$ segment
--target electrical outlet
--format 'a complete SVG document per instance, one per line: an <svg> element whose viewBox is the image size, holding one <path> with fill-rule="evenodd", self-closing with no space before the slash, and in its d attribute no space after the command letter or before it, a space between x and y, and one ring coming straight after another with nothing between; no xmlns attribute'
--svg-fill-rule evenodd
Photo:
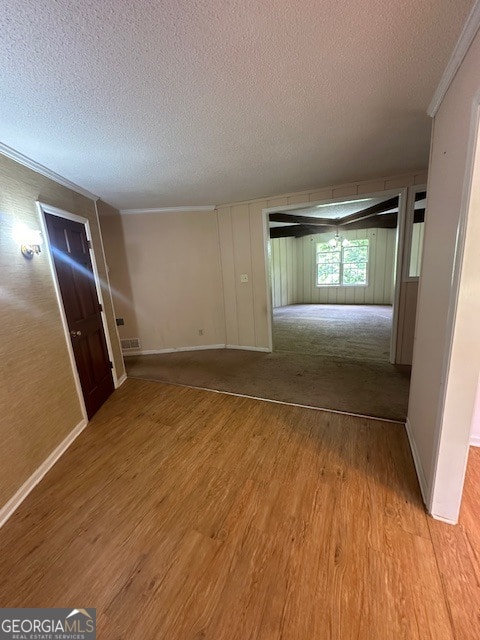
<svg viewBox="0 0 480 640"><path fill-rule="evenodd" d="M240 278L240 282L243 283L248 283L248 274L241 274Z"/></svg>

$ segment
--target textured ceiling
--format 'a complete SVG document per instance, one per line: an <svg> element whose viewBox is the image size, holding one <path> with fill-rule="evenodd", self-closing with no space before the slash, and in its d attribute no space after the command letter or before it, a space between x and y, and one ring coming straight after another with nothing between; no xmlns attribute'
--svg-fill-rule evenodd
<svg viewBox="0 0 480 640"><path fill-rule="evenodd" d="M132 208L223 203L424 168L428 160L430 122L425 112L471 7L473 0L350 0L301 0L102 0L11 0L0 7L1 100L0 105L0 141L119 207Z"/></svg>

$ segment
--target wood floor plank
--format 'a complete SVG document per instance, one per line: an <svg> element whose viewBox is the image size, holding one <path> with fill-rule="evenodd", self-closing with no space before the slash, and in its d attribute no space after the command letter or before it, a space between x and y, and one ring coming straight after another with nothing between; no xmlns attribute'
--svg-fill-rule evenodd
<svg viewBox="0 0 480 640"><path fill-rule="evenodd" d="M456 640L475 640L479 637L480 621L480 523L479 519L480 507L480 448L470 447L462 506L458 525L454 527L432 519L428 522L443 586L451 617Z"/></svg>
<svg viewBox="0 0 480 640"><path fill-rule="evenodd" d="M158 638L185 640L300 640L453 639L452 625L459 625L451 599L478 594L478 547L467 529L452 533L426 521L404 429L399 425L152 382L128 380L105 404L86 429L0 531L0 605L5 606L97 606L98 637L108 640ZM445 586L451 561L470 563L462 579L475 581L467 588ZM447 548L457 544L454 556Z"/></svg>

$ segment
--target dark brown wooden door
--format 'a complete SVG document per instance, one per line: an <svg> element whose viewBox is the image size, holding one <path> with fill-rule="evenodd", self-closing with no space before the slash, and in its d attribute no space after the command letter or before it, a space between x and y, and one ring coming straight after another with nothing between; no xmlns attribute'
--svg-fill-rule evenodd
<svg viewBox="0 0 480 640"><path fill-rule="evenodd" d="M101 317L101 309L98 298L85 228L83 224L45 213L50 243L74 353L88 416L90 419L114 390L112 374Z"/></svg>

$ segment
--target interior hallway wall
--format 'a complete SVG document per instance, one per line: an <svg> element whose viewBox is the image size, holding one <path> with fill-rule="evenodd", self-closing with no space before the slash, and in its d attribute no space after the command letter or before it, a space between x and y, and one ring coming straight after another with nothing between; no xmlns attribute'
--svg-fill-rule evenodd
<svg viewBox="0 0 480 640"><path fill-rule="evenodd" d="M120 338L138 337L138 329L136 315L132 302L132 290L128 268L124 234L120 212L100 199L97 205L105 248L105 255L108 271L114 308L116 317L122 317L125 324L118 327L118 331Z"/></svg>
<svg viewBox="0 0 480 640"><path fill-rule="evenodd" d="M480 149L478 149L478 164L466 227L465 253L462 258L462 242L458 243L458 232L468 205L468 195L465 190L471 179L469 166L474 140L472 136L472 109L480 91L480 33L477 33L444 98L434 120L428 187L428 199L414 353L408 417L409 428L424 496L433 514L451 521L457 520L480 366L480 343L478 339L478 319L480 315L480 192ZM454 274L462 272L457 295Z"/></svg>
<svg viewBox="0 0 480 640"><path fill-rule="evenodd" d="M46 248L30 260L24 258L14 237L17 225L22 224L33 231L42 229L36 204L37 200L89 219L99 275L105 284L106 272L95 206L93 201L5 157L0 154L0 267L2 275L0 287L0 405L2 409L0 427L0 507L12 497L55 449L84 420L76 389L67 345ZM117 374L124 374L123 362L106 284L104 290L104 303Z"/></svg>

